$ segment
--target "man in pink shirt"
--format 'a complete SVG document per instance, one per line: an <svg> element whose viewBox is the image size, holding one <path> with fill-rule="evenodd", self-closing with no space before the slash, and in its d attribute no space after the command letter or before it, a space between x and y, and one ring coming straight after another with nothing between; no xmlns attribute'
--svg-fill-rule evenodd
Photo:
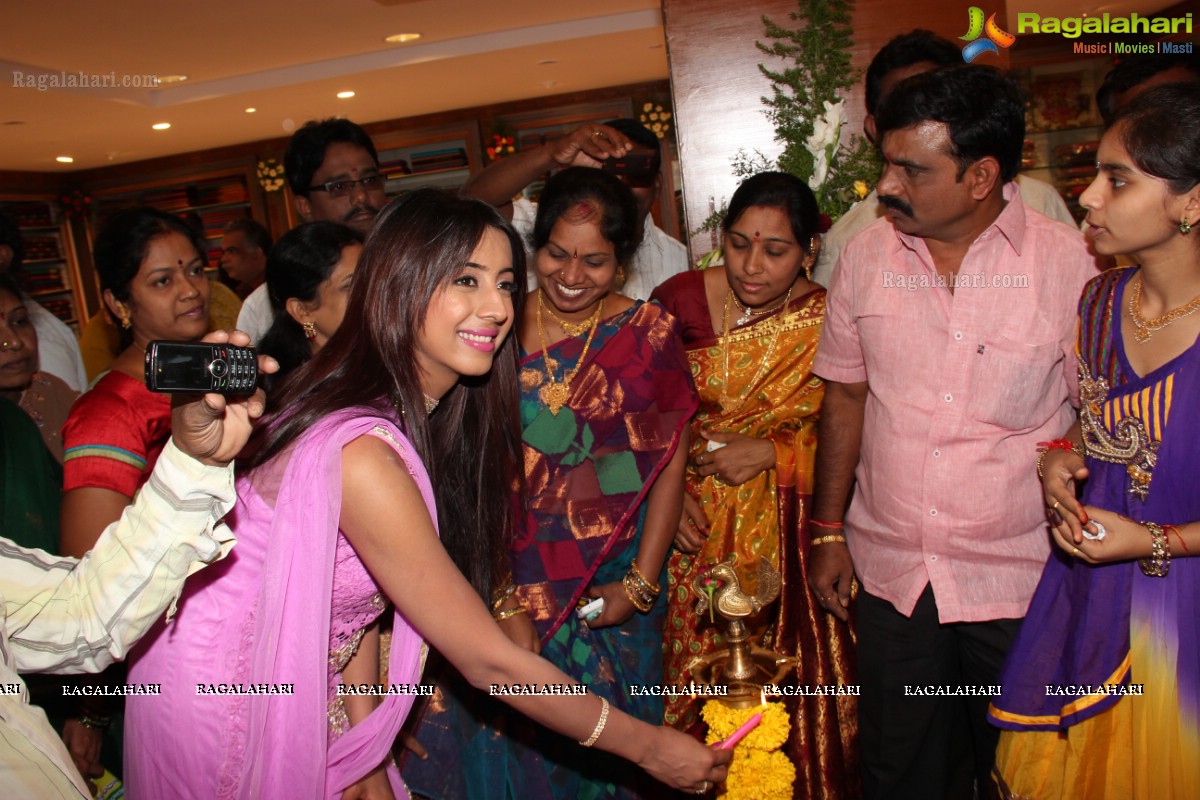
<svg viewBox="0 0 1200 800"><path fill-rule="evenodd" d="M864 787L867 798L935 798L985 796L998 733L985 722L989 697L1050 550L1036 468L1037 443L1057 436L1073 420L1075 318L1079 292L1096 270L1079 231L1024 207L1015 183L1024 133L1024 107L1017 87L992 68L963 65L917 75L896 85L875 116L886 164L877 191L889 213L847 243L836 269L814 371L828 382L819 431L813 516L810 585L824 608L842 619L848 615L853 574L862 582L856 606L861 693L859 711Z"/></svg>

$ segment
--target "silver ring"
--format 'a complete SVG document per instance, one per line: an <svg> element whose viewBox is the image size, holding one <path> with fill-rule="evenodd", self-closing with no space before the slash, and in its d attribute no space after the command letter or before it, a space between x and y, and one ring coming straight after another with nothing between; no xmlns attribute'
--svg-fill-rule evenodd
<svg viewBox="0 0 1200 800"><path fill-rule="evenodd" d="M708 781L704 781L699 789L690 790L692 794L701 795L705 794L713 788L712 782Z"/></svg>
<svg viewBox="0 0 1200 800"><path fill-rule="evenodd" d="M1053 511L1057 511L1060 505L1060 501L1056 499L1054 503L1051 507L1052 512Z"/></svg>

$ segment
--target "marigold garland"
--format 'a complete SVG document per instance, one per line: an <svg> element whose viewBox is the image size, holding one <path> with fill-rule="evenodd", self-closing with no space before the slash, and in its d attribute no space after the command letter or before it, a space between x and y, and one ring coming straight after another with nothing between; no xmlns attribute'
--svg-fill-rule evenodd
<svg viewBox="0 0 1200 800"><path fill-rule="evenodd" d="M728 707L718 700L706 702L701 714L709 729L706 741L711 744L724 740L756 713L762 713L763 718L759 725L736 745L726 781L716 796L730 800L784 800L791 797L796 773L794 766L784 753L779 751L786 740L790 729L789 714L781 702L737 709Z"/></svg>
<svg viewBox="0 0 1200 800"><path fill-rule="evenodd" d="M796 775L795 767L785 754L779 751L748 750L737 753L731 762L723 793L717 795L730 800L788 800L793 797L793 786Z"/></svg>
<svg viewBox="0 0 1200 800"><path fill-rule="evenodd" d="M702 709L702 716L709 729L706 742L711 744L724 740L752 716L760 712L764 715L761 723L740 742L736 747L766 751L775 750L782 746L790 730L790 722L788 714L782 703L772 702L747 708L731 708L717 700L709 700Z"/></svg>

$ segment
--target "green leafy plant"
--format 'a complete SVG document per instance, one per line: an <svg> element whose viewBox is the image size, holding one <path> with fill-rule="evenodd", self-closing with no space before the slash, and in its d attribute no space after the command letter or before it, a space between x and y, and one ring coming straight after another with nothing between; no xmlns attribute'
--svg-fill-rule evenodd
<svg viewBox="0 0 1200 800"><path fill-rule="evenodd" d="M772 96L761 98L783 152L774 161L759 151L740 150L732 160L733 172L740 180L768 169L788 172L805 181L815 193L821 212L834 222L856 202L864 197L879 175L880 164L874 147L863 137L852 134L845 145L840 142L841 129L845 122L843 91L851 89L862 75L852 68L850 54L853 43L851 20L854 0L797 0L797 10L788 14L794 28L784 27L763 16L766 42L756 41L756 47L764 54L784 59L789 63L778 71L759 63L759 71L772 83ZM700 231L716 230L725 211L721 208L702 224Z"/></svg>

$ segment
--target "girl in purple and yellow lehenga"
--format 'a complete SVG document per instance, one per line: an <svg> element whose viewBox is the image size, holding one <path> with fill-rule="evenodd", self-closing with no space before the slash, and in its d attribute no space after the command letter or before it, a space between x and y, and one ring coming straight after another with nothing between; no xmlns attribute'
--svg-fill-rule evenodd
<svg viewBox="0 0 1200 800"><path fill-rule="evenodd" d="M1019 798L1200 798L1200 559L1200 508L1200 278L1200 236L1190 230L1200 218L1200 95L1193 84L1170 84L1146 92L1120 111L1100 143L1097 178L1081 197L1097 252L1133 255L1140 266L1106 272L1089 283L1080 302L1080 422L1045 450L1039 465L1056 545L1002 675L1003 694L994 701L989 717L1004 731L996 758L996 780L1004 796ZM1075 500L1073 484L1086 478L1082 504Z"/></svg>

